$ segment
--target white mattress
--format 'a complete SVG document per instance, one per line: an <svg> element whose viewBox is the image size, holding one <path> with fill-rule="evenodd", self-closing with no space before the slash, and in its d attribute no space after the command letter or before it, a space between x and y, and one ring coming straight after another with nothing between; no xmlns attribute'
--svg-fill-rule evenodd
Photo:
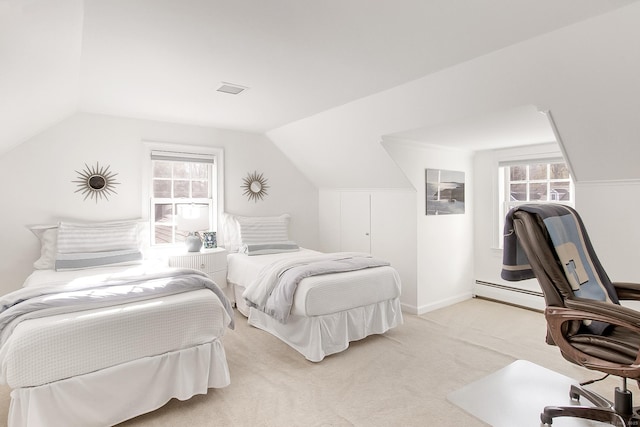
<svg viewBox="0 0 640 427"><path fill-rule="evenodd" d="M335 313L357 307L369 305L399 297L401 292L399 275L395 269L387 266L349 272L337 273L309 277L302 280L296 290L291 311L291 315L308 316L317 316ZM228 282L232 283L239 293L254 280L262 268L278 260L296 257L306 257L320 252L302 249L297 252L253 256L237 253L228 254ZM236 304L241 305L236 294Z"/></svg>
<svg viewBox="0 0 640 427"><path fill-rule="evenodd" d="M129 303L116 306L26 320L20 323L0 350L1 380L13 388L35 386L95 371L145 357L158 355L210 342L223 335L230 319L218 297L210 290L198 290L149 300ZM46 276L46 272L35 276Z"/></svg>

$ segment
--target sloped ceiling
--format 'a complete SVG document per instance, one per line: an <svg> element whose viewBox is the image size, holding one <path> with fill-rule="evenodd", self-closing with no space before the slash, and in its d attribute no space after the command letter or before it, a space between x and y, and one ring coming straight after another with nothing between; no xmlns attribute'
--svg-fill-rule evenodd
<svg viewBox="0 0 640 427"><path fill-rule="evenodd" d="M0 154L75 112L78 106L83 14L83 0L46 1L42 0L9 0L0 2Z"/></svg>
<svg viewBox="0 0 640 427"><path fill-rule="evenodd" d="M430 144L473 150L530 144L537 138L554 137L549 121L541 121L540 111L549 111L576 180L584 182L640 180L637 160L640 156L640 120L640 88L640 55L634 54L640 50L640 3L635 3L620 10L553 31L430 74L421 78L322 112L267 132L272 140L300 166L319 187L407 187L403 174L381 147L381 140L399 138L420 139ZM519 120L519 129L513 129L514 119ZM501 121L505 127L495 127Z"/></svg>
<svg viewBox="0 0 640 427"><path fill-rule="evenodd" d="M361 178L377 176L376 186L404 185L381 145L365 149L372 154L363 155L358 141L352 142L369 124L369 114L362 114L363 121L331 113L345 105L379 94L503 49L634 3L634 0L495 0L398 0L393 2L362 0L233 0L0 0L0 118L0 154L74 112L81 111L265 133L307 174L307 164L314 164L308 175L318 185L352 186L362 184L346 171L362 169ZM332 152L336 182L327 177L327 172L313 173L325 156L313 157L327 142ZM215 91L222 81L250 88L235 97ZM407 121L407 128L385 127L377 130L400 132L434 124L429 120L422 122ZM330 122L316 121L316 116L329 112ZM404 105L395 105L392 114L403 114Z"/></svg>

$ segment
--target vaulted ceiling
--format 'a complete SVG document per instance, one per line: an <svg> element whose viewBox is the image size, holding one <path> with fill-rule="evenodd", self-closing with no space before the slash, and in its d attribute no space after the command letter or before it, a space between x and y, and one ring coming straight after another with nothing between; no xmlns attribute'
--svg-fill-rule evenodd
<svg viewBox="0 0 640 427"><path fill-rule="evenodd" d="M0 4L0 154L77 111L90 112L258 132L266 132L395 87L513 45L633 3L633 0L404 0L385 1L357 0L54 0L4 0ZM223 81L247 87L240 95L231 95L215 91Z"/></svg>

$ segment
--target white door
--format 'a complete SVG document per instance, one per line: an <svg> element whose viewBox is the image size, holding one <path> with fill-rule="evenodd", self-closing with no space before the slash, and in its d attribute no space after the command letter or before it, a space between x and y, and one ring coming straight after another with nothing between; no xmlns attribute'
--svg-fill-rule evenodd
<svg viewBox="0 0 640 427"><path fill-rule="evenodd" d="M366 192L341 192L340 205L340 223L341 251L350 251L371 253L371 226L370 193Z"/></svg>

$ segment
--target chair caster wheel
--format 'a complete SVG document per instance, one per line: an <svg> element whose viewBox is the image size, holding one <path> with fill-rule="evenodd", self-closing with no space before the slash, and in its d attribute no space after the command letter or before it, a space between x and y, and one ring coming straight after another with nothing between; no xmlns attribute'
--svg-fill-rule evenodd
<svg viewBox="0 0 640 427"><path fill-rule="evenodd" d="M544 413L543 412L540 416L541 422L544 425L552 425L552 418L547 415Z"/></svg>

